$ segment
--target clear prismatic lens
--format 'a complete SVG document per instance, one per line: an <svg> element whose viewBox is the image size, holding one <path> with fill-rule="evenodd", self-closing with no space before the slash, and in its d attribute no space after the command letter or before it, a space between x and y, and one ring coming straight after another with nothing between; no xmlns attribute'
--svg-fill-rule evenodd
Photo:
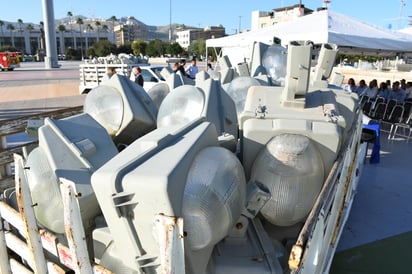
<svg viewBox="0 0 412 274"><path fill-rule="evenodd" d="M120 129L123 118L123 114L124 110L123 102L121 94L113 87L101 85L92 89L87 95L85 101L84 108L84 112L90 115L106 129L110 136L115 136L119 129Z"/></svg>
<svg viewBox="0 0 412 274"><path fill-rule="evenodd" d="M285 79L286 75L287 59L287 52L286 48L278 45L274 45L269 47L265 52L262 58L262 62L267 72L271 78L273 84L277 86L284 86Z"/></svg>
<svg viewBox="0 0 412 274"><path fill-rule="evenodd" d="M203 93L199 89L194 86L187 85L183 85L176 88L165 97L159 109L157 120L157 126L160 127L168 126L172 125L185 124L198 118L202 115L204 104L205 99Z"/></svg>
<svg viewBox="0 0 412 274"><path fill-rule="evenodd" d="M233 80L229 85L227 92L231 98L232 98L235 103L236 107L236 111L238 115L243 112L248 91L251 86L260 86L260 84L255 78L246 76L241 76L234 79Z"/></svg>
<svg viewBox="0 0 412 274"><path fill-rule="evenodd" d="M271 194L271 198L264 206L261 211L264 218L274 225L283 226L288 226L293 225L304 220L311 209L315 201L318 196L324 181L324 170L323 161L319 151L312 141L306 136L295 134L283 134L273 137L259 153L255 160L252 170L251 179L262 184L268 189Z"/></svg>

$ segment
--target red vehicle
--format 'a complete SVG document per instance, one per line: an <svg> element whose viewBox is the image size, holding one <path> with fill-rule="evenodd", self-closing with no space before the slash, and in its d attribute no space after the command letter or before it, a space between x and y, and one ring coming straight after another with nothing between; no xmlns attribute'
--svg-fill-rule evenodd
<svg viewBox="0 0 412 274"><path fill-rule="evenodd" d="M0 67L2 71L4 70L9 71L7 70L12 70L15 68L20 67L20 62L19 58L18 53L14 52L0 52Z"/></svg>

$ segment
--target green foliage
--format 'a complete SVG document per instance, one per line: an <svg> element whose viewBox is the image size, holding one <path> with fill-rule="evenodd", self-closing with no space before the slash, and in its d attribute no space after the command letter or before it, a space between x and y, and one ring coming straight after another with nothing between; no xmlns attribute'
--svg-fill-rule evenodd
<svg viewBox="0 0 412 274"><path fill-rule="evenodd" d="M137 56L141 54L145 55L148 44L142 40L138 39L134 41L133 41L131 45L132 51L133 49L133 54Z"/></svg>
<svg viewBox="0 0 412 274"><path fill-rule="evenodd" d="M150 41L148 45L147 44L146 54L151 57L164 55L166 51L166 46L167 48L168 43L163 41L159 39L155 39L155 40Z"/></svg>
<svg viewBox="0 0 412 274"><path fill-rule="evenodd" d="M71 47L68 47L66 50L65 54L66 56L66 60L81 60L81 49L75 49Z"/></svg>
<svg viewBox="0 0 412 274"><path fill-rule="evenodd" d="M179 56L183 53L183 49L180 45L180 44L175 42L168 45L166 49L166 53L171 55L172 56Z"/></svg>
<svg viewBox="0 0 412 274"><path fill-rule="evenodd" d="M92 57L96 56L95 48L94 47L90 47L88 48L87 48L86 52L86 56L92 56Z"/></svg>
<svg viewBox="0 0 412 274"><path fill-rule="evenodd" d="M132 44L128 42L123 45L119 46L116 51L116 53L121 53L132 54L133 52L131 45Z"/></svg>
<svg viewBox="0 0 412 274"><path fill-rule="evenodd" d="M347 59L350 63L359 62L359 60L371 62L373 62L384 59L391 59L391 57L385 56L386 57L374 56L370 56L354 55L338 54L337 57L338 63L339 61L341 62L345 59ZM393 56L393 59L397 57L395 56Z"/></svg>
<svg viewBox="0 0 412 274"><path fill-rule="evenodd" d="M213 48L209 47L208 50L208 55L210 59L209 62L212 61L217 61L217 55L221 50L221 48Z"/></svg>
<svg viewBox="0 0 412 274"><path fill-rule="evenodd" d="M199 39L192 42L189 47L189 51L192 55L196 56L200 56L201 55L205 56L206 52L206 43L204 39Z"/></svg>
<svg viewBox="0 0 412 274"><path fill-rule="evenodd" d="M111 53L116 53L116 46L108 41L109 40L100 40L100 41L95 44L94 45L96 57L97 56L101 57L109 55Z"/></svg>
<svg viewBox="0 0 412 274"><path fill-rule="evenodd" d="M17 48L10 45L2 45L4 46L0 47L0 52L8 51L11 52L17 52L18 50Z"/></svg>

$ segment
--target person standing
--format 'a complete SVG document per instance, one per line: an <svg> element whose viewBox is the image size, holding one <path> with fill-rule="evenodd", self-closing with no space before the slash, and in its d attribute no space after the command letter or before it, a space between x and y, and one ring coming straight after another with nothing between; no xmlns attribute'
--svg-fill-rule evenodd
<svg viewBox="0 0 412 274"><path fill-rule="evenodd" d="M106 71L105 75L104 75L102 80L104 81L110 79L115 73L116 75L116 68L114 67L108 67Z"/></svg>
<svg viewBox="0 0 412 274"><path fill-rule="evenodd" d="M187 74L189 78L194 79L196 78L196 74L198 73L198 68L196 64L196 60L194 57L191 62L191 64L186 70L186 74Z"/></svg>
<svg viewBox="0 0 412 274"><path fill-rule="evenodd" d="M207 63L207 72L209 73L214 71L214 70L211 63Z"/></svg>
<svg viewBox="0 0 412 274"><path fill-rule="evenodd" d="M179 63L179 70L182 76L189 76L186 73L185 69L186 61L185 59L181 59Z"/></svg>
<svg viewBox="0 0 412 274"><path fill-rule="evenodd" d="M144 83L144 80L141 74L141 68L138 66L134 67L133 66L132 72L132 76L134 76L134 79L131 78L132 82L133 81L142 87L143 87Z"/></svg>

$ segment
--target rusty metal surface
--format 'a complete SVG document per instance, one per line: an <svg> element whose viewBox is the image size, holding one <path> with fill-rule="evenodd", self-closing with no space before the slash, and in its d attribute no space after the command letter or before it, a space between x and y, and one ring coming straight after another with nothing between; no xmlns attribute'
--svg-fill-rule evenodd
<svg viewBox="0 0 412 274"><path fill-rule="evenodd" d="M40 235L42 243L42 246L49 252L55 256L58 257L57 246L57 237L52 233L43 229L40 229Z"/></svg>
<svg viewBox="0 0 412 274"><path fill-rule="evenodd" d="M34 271L37 273L46 273L47 269L46 262L44 255L38 228L37 223L35 216L33 207L33 203L31 197L27 179L24 168L23 162L23 158L15 153L14 155L16 166L16 173L15 177L16 183L16 196L19 210L24 227L25 231L25 239L26 239L30 257Z"/></svg>
<svg viewBox="0 0 412 274"><path fill-rule="evenodd" d="M179 218L171 216L166 216L162 214L157 214L155 220L156 228L158 236L160 249L160 258L161 264L160 269L160 273L166 274L167 273L178 273L185 274L184 248L183 237L184 239L183 230L183 218Z"/></svg>
<svg viewBox="0 0 412 274"><path fill-rule="evenodd" d="M39 119L43 119L47 117L56 119L60 119L78 114L83 111L83 106L76 106L74 107L66 108L47 112L43 112L36 114L5 120L0 121L0 136L10 135L15 133L24 132L26 128L28 120Z"/></svg>
<svg viewBox="0 0 412 274"><path fill-rule="evenodd" d="M76 190L74 182L61 178L61 182L60 189L63 200L65 230L70 252L72 259L73 270L77 273L91 273L92 269L88 252L86 240L78 199L79 196Z"/></svg>
<svg viewBox="0 0 412 274"><path fill-rule="evenodd" d="M293 270L297 270L299 268L301 259L302 257L303 250L302 246L296 245L295 244L292 248L288 262L289 268Z"/></svg>

